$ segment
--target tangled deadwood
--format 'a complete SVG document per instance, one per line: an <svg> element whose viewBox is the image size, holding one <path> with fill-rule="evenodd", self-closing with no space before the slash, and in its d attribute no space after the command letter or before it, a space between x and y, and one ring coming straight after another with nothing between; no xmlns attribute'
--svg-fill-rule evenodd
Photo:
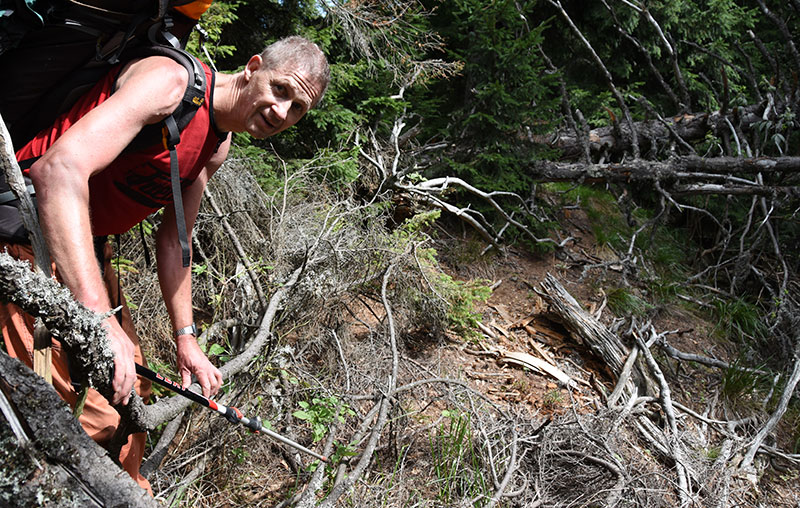
<svg viewBox="0 0 800 508"><path fill-rule="evenodd" d="M577 312L584 326L574 326L575 340L599 343L590 349L607 364L618 387L605 409L589 415L575 403L573 412L551 421L539 414L512 410L481 393L459 373L445 370L434 355L462 349L461 343L449 345L425 330L445 329L449 293L437 265L425 248L428 239L411 225L393 230L378 226L382 211L314 190L316 182L299 173L273 196L264 195L242 168L230 163L209 190L214 199L202 213L195 241L203 247L202 271L196 270L198 293L224 295L206 311L208 351L216 344L229 389L220 401L268 419L275 430L338 460L332 468L312 465L304 457L260 437L230 430L226 421L190 409L183 401L167 397L144 409L159 413L158 423L174 419L147 468L158 497L203 505L270 501L281 506L335 505L349 499L363 506L378 506L390 497L397 505L422 496L448 506L473 502L486 506L537 506L564 502L618 506L698 505L721 506L744 497L748 487L737 475L736 462L755 446L758 435L771 432L768 423L727 418L722 408L693 409L669 396L670 383L649 348L666 347L669 333L659 333L646 322L608 328L595 322L553 277L541 289L551 299L551 310L569 322ZM140 318L150 348L151 359L169 365L158 320ZM270 479L269 488L257 491L239 475L235 449L255 463L253 474ZM153 276L143 267L126 275L132 294L150 295ZM799 459L762 440L754 450L756 465L768 456L791 462ZM575 397L592 396L591 387L571 385ZM128 238L122 251L133 252L142 245ZM261 284L268 305L260 304L254 280ZM225 227L232 221L253 221L252 226ZM565 481L578 475L581 488ZM237 320L238 312L255 317ZM252 196L246 209L242 195ZM301 192L287 192L295 184Z"/></svg>

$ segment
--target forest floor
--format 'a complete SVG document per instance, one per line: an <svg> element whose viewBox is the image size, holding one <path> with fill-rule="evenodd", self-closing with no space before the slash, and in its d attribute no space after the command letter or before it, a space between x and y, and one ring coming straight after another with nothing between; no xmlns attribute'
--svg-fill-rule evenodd
<svg viewBox="0 0 800 508"><path fill-rule="evenodd" d="M454 277L464 280L483 278L493 287L491 298L475 307L482 317L481 334L466 343L457 338L447 354L438 353L443 371L456 373L501 406L524 411L542 420L599 411L606 396L612 392L615 382L607 366L561 324L539 295L542 290L539 284L548 273L554 275L583 307L605 324L628 315L616 315L608 306L608 294L625 285L638 297L648 301L647 288L634 279L623 283L620 271L612 264L604 270L583 270L588 265L614 260L613 253L596 242L589 228L586 213L572 209L568 217L569 234L579 239L571 255L536 254L517 248L486 258L440 251L443 261ZM753 385L726 395L723 385L729 372L690 362L680 362L669 358L654 347L653 352L660 364L671 387L674 400L704 415L724 412L728 418L754 416L761 421L765 419L763 396L752 381ZM657 331L670 331L669 343L679 351L715 358L734 365L742 361L739 345L722 334L713 314L692 302L674 301L663 305L648 306L647 315ZM750 506L800 506L800 468L771 463L747 496ZM509 363L486 353L495 350L530 354L556 366L578 382L577 389L569 389L551 376ZM800 415L788 412L773 439L779 448L793 452L797 444Z"/></svg>
<svg viewBox="0 0 800 508"><path fill-rule="evenodd" d="M660 490L643 494L644 503L628 499L626 506L674 506L674 473L670 465L660 462L631 427L617 429L610 424L605 399L614 389L616 380L607 366L561 324L540 295L542 281L551 273L586 310L607 326L635 315L639 322L649 320L658 332L669 331L668 342L680 351L711 357L733 364L763 365L757 358L741 358L741 345L721 333L722 325L712 312L700 305L677 298L657 300L656 288L630 274L625 278L614 253L595 238L590 218L580 209L565 210L560 218L564 233L578 240L562 252L533 253L514 246L499 254L480 255L486 244L466 234L440 229L434 244L442 267L454 278L464 281L481 280L493 289L489 299L474 306L482 324L470 334L447 333L437 337L423 330L399 338L402 364L399 384L439 377L466 383L495 407L523 423L521 433L552 423L548 439L575 440L577 451L585 435L570 428L579 417L586 417L588 430L621 435L603 437L635 478L657 477ZM308 475L289 453L262 437L228 431L227 423L198 410L191 419L192 432L184 431L161 470L151 477L158 499L170 499L198 455L210 457L204 476L183 495L180 505L224 507L281 505L302 489ZM432 443L457 420L444 412L453 401L464 402L455 385L450 391L429 386L407 392L382 437L368 475L339 503L343 506L461 506L461 501L475 496L469 491L455 504L443 500L442 486L453 479L439 477ZM274 395L278 371L272 367L258 369L260 378L239 391L240 400L265 400L260 412L291 438L318 449L322 443L311 444L309 424L292 417L295 397L311 397L320 382L334 393L345 394L339 357L346 356L352 378L362 377L366 394L384 373L374 366L387 360L386 345L373 333L382 317L379 305L360 309L354 304L350 314L331 309L343 322L339 352L324 333L293 331L281 339L303 363L285 368L289 375L314 379L314 383L288 386L284 378L284 395ZM753 417L756 430L766 419L764 386L746 378L738 391L726 393L726 370L668 359L656 345L651 348L671 387L673 399L707 417L730 420ZM551 463L541 467L536 461L548 457L547 443L536 443L533 437L514 489L525 483L529 497L504 500L499 506L523 506L537 498L536 475L560 478L561 483L548 494L564 501L546 506L603 506L604 495L572 496L568 490L592 490L591 480L608 486L609 476L580 464L550 458ZM775 462L752 484L739 477L732 488L739 506L800 506L800 469ZM692 458L705 475L714 465L722 440L714 427L684 416L679 425L702 439L693 441ZM800 414L786 413L773 442L779 449L793 452L800 434ZM571 390L551 376L507 360L528 354L557 368L577 383ZM476 422L482 410L475 410L473 424L491 432L492 417ZM363 398L352 406L357 413L366 413L372 402ZM619 294L626 296L632 305L619 305ZM193 441L190 434L214 436ZM503 434L499 431L492 439L501 442ZM714 489L716 484L700 485L701 489Z"/></svg>

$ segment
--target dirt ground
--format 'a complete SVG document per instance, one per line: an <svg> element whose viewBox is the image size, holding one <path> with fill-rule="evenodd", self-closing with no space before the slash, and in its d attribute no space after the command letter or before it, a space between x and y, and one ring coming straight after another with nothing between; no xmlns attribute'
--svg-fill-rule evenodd
<svg viewBox="0 0 800 508"><path fill-rule="evenodd" d="M607 303L609 289L620 286L620 274L613 265L605 270L584 271L587 265L613 260L611 253L595 245L584 216L575 210L569 218L572 229L568 232L580 240L567 254L534 254L519 248L511 248L501 254L479 255L485 245L479 241L454 240L450 250L446 241L436 245L441 263L449 274L460 280L483 279L492 289L491 297L474 308L481 316L481 325L473 336L457 336L450 332L445 340L404 337L404 343L412 360L430 371L468 382L473 389L485 395L498 406L517 414L525 414L537 421L564 416L574 411L588 416L603 409L603 396L613 391L616 381L603 363L561 324L538 293L547 274L552 274L581 305L606 325L623 316L615 316ZM674 331L669 337L670 344L682 351L733 361L736 357L735 347L720 338L711 319L691 307L676 304L649 310L648 315L657 331ZM237 482L227 485L230 500L214 506L262 505L264 499L281 500L297 485L297 474L285 457L261 462ZM674 399L703 414L719 392L723 373L719 370L679 363L666 358L656 346L653 351L670 383ZM753 502L747 506L790 506L800 488L800 473L795 469L770 469L753 488ZM370 328L378 317L362 309L354 309L358 318L349 323L351 347L358 349L362 340L366 351ZM275 447L262 439L249 437L233 449L250 457L274 457ZM422 410L415 415L421 427L432 425L446 407L434 397L420 396ZM429 470L428 446L424 444L408 457L408 468L413 476ZM552 375L514 360L531 358L546 363L575 382L571 390ZM378 455L375 478L383 474L393 478L391 454L385 450ZM306 424L295 422L295 439L308 443ZM233 469L214 471L214 478L237 478ZM778 444L788 450L790 429L783 428L784 439L778 438ZM316 360L320 368L338 358L329 351L331 359L322 355ZM644 290L631 278L629 282L633 291ZM228 463L236 463L245 456L230 455ZM435 499L435 494L421 492L421 499ZM303 347L303 340L298 339L297 348ZM393 496L401 498L395 490Z"/></svg>
<svg viewBox="0 0 800 508"><path fill-rule="evenodd" d="M593 315L599 310L599 320L607 325L617 318L604 304L605 290L619 283L619 275L612 270L584 273L584 265L610 260L608 253L595 245L582 216L573 216L571 233L580 238L571 256L539 255L512 248L502 255L467 263L449 262L449 269L456 277L466 279L480 277L487 279L493 288L491 297L477 308L482 316L481 336L465 347L451 349L450 358L452 369L461 369L476 389L486 394L499 404L526 410L541 416L560 415L573 410L586 414L600 408L602 393L609 394L614 388L614 380L606 366L562 326L539 295L540 283L548 273L556 276L570 294ZM649 315L656 330L673 332L668 338L670 345L681 351L716 358L730 363L737 360L736 346L716 334L713 319L696 307L676 304L657 309ZM716 401L721 389L723 371L673 360L653 349L672 388L675 400L703 414ZM768 469L753 488L753 506L795 506L800 485L800 470L777 465ZM497 351L533 355L555 366L577 382L577 388L570 390L546 373L503 361ZM782 449L792 450L796 423L787 418L780 427L775 440ZM740 417L748 414L747 403L735 407ZM765 421L764 413L758 416Z"/></svg>

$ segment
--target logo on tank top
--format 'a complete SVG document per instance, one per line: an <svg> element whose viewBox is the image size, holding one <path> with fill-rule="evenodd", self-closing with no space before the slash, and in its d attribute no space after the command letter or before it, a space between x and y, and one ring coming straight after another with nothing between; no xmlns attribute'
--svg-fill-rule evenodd
<svg viewBox="0 0 800 508"><path fill-rule="evenodd" d="M122 176L122 180L115 181L114 184L118 190L134 201L148 208L158 209L173 202L170 174L149 163L133 171L129 171ZM181 178L181 189L192 182L188 179Z"/></svg>

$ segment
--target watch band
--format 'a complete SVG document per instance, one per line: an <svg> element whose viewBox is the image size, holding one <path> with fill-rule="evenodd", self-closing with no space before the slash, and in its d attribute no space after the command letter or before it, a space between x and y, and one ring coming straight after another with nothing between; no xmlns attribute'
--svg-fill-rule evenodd
<svg viewBox="0 0 800 508"><path fill-rule="evenodd" d="M191 324L185 327L179 329L174 331L174 337L176 338L182 335L190 334L196 337L197 335L197 329L196 325L193 321Z"/></svg>

